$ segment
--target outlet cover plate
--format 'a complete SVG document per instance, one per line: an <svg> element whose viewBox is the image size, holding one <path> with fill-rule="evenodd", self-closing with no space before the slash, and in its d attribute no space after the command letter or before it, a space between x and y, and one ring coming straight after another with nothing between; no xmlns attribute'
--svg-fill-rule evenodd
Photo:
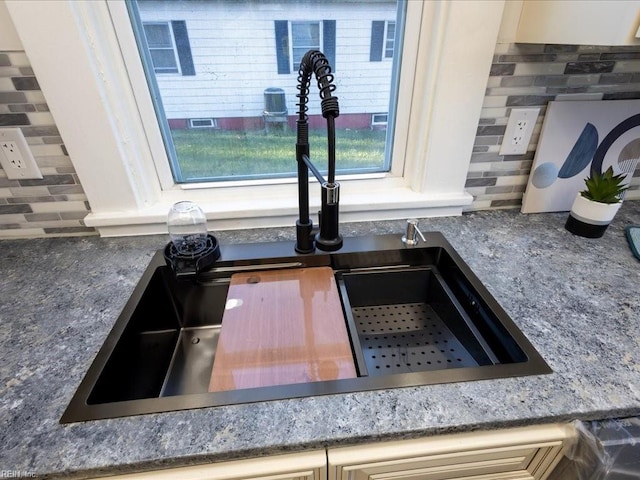
<svg viewBox="0 0 640 480"><path fill-rule="evenodd" d="M540 110L539 106L538 108L526 108L512 109L509 118L499 153L501 155L518 155L526 153L535 127Z"/></svg>
<svg viewBox="0 0 640 480"><path fill-rule="evenodd" d="M0 163L5 172L8 179L42 179L43 177L27 143L22 132L19 128L0 128Z"/></svg>

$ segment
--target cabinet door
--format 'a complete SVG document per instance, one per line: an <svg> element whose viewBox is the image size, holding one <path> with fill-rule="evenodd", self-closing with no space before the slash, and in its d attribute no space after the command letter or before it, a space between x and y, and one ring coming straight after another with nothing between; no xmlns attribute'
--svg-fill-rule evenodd
<svg viewBox="0 0 640 480"><path fill-rule="evenodd" d="M526 480L542 480L546 478L560 459L563 441L571 435L571 427L559 426L521 428L498 431L470 433L434 437L425 439L392 442L328 450L329 480Z"/></svg>
<svg viewBox="0 0 640 480"><path fill-rule="evenodd" d="M108 477L115 480L326 480L326 454L323 450L308 452L226 462L189 467L175 468L149 472Z"/></svg>
<svg viewBox="0 0 640 480"><path fill-rule="evenodd" d="M567 1L549 0L527 0L522 3L522 9L516 36L516 42L529 43L577 44L588 45L638 45L638 16L640 12L640 0L610 0L606 1L578 0Z"/></svg>

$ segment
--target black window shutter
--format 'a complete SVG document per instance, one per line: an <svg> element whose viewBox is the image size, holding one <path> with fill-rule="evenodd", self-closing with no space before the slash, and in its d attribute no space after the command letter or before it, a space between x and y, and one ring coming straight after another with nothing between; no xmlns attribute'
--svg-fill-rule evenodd
<svg viewBox="0 0 640 480"><path fill-rule="evenodd" d="M278 74L290 74L289 44L288 31L288 21L284 20L274 20L275 30L277 62L277 66Z"/></svg>
<svg viewBox="0 0 640 480"><path fill-rule="evenodd" d="M329 62L334 72L336 69L336 20L323 20L323 52Z"/></svg>
<svg viewBox="0 0 640 480"><path fill-rule="evenodd" d="M372 21L371 35L370 54L370 61L375 62L382 61L382 54L384 38L384 31L385 21Z"/></svg>
<svg viewBox="0 0 640 480"><path fill-rule="evenodd" d="M195 70L192 57L188 34L185 21L172 21L171 23L176 44L182 75L187 76L191 76L195 75Z"/></svg>

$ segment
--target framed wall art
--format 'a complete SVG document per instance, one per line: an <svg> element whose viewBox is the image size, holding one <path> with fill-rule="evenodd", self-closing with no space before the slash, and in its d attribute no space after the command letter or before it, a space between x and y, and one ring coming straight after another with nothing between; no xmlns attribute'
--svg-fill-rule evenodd
<svg viewBox="0 0 640 480"><path fill-rule="evenodd" d="M524 197L521 212L525 213L569 211L577 193L585 188L584 180L592 170L603 172L611 165L616 174L625 173L630 181L640 159L640 100L617 100L613 101L555 101L549 103Z"/></svg>

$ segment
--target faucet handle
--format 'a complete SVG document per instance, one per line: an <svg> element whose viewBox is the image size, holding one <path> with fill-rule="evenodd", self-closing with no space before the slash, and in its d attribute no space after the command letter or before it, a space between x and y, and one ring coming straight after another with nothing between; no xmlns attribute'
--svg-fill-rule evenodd
<svg viewBox="0 0 640 480"><path fill-rule="evenodd" d="M401 239L403 243L407 246L414 246L419 243L418 234L422 241L427 241L420 230L418 226L418 219L408 219L407 222L406 231L405 235Z"/></svg>

